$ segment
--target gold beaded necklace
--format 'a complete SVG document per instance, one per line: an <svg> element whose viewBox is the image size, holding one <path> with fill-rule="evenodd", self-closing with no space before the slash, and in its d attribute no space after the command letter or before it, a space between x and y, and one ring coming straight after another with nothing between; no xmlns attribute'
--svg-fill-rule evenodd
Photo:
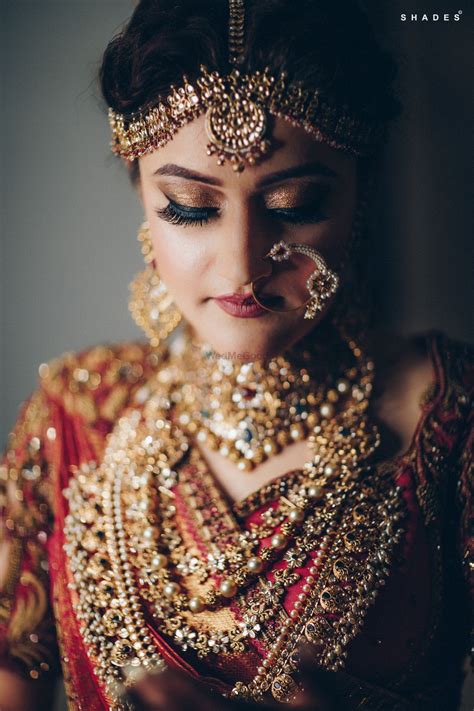
<svg viewBox="0 0 474 711"><path fill-rule="evenodd" d="M373 364L351 338L340 338L335 342L341 351L338 373L328 366L326 354L335 352L324 338L315 339L311 334L283 355L261 361L242 362L225 357L217 357L208 344L193 347L189 334L184 331L186 343L177 364L163 374L163 379L172 380L174 372L187 374L170 396L177 423L189 433L235 463L240 470L249 471L292 442L304 439L312 432L320 420L329 420L339 411L352 410L357 400L367 402L373 376ZM334 334L329 331L326 337L334 339Z"/></svg>
<svg viewBox="0 0 474 711"><path fill-rule="evenodd" d="M268 651L251 684L236 683L232 694L258 700L270 693L281 701L295 693L295 647L302 636L321 644L319 663L331 669L343 667L347 642L356 633L380 582L387 571L393 549L400 537L400 503L397 489L369 463L380 441L377 429L369 420L367 410L375 368L354 342L349 346L356 362L344 369L345 379L337 375L318 402L310 438L315 455L301 470L261 489L252 505L248 499L231 510L224 502L192 439L199 432L181 420L186 402L179 395L191 376L180 357L170 355L148 392L137 393L137 403L118 423L110 438L102 465L80 468L65 493L70 506L65 528L66 548L71 564L82 632L91 661L117 710L121 708L117 683L128 683L130 668L164 666L144 619L151 614L157 629L180 647L194 649L199 656L245 652L257 637ZM194 517L208 555L184 541L176 505L178 500L185 503L188 518ZM228 628L219 632L206 617L227 609L230 603L241 609L240 619L230 619ZM248 514L250 507L268 504L258 523L243 531L234 516ZM303 577L302 591L289 614L281 607L287 590ZM328 397L337 388L344 398Z"/></svg>

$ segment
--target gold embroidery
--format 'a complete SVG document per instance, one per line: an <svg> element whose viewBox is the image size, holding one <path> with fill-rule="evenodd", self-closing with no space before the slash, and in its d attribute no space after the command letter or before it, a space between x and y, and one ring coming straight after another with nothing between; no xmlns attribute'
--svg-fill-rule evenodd
<svg viewBox="0 0 474 711"><path fill-rule="evenodd" d="M50 421L50 409L44 392L38 388L23 406L20 415L10 436L0 472L0 483L2 491L2 514L3 524L2 539L6 556L6 566L0 599L0 616L6 627L5 638L7 653L31 679L36 679L58 666L53 620L48 602L45 545L52 520L52 488L50 480L51 469L46 460L46 447L53 434L48 428Z"/></svg>

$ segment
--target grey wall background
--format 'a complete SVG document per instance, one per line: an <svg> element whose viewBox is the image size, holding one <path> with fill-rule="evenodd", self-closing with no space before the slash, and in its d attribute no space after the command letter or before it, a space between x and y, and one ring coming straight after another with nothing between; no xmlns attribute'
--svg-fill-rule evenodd
<svg viewBox="0 0 474 711"><path fill-rule="evenodd" d="M142 214L126 175L108 149L109 131L94 82L102 51L134 7L131 0L78 0L48 1L4 0L1 4L2 99L1 132L1 279L0 384L2 397L0 441L3 445L19 405L36 384L38 364L66 351L139 336L127 312L128 283L142 263L135 237ZM379 240L377 250L380 307L390 322L405 333L437 326L456 338L474 340L473 302L472 175L470 128L473 113L471 41L473 24L472 4L445 0L416 2L365 0L365 5L384 44L397 50L401 58L401 85L407 114L396 130L388 151L388 164L380 180L378 205L372 213ZM400 12L451 13L450 22L400 22ZM453 22L452 14L463 9L461 22Z"/></svg>
<svg viewBox="0 0 474 711"><path fill-rule="evenodd" d="M135 237L142 213L123 169L109 150L109 129L94 80L105 45L133 11L133 0L75 0L51 1L3 0L2 7L2 91L4 101L2 140L1 349L0 385L2 392L0 443L4 441L21 402L35 386L38 364L60 354L97 343L140 336L127 311L128 281L142 265ZM461 22L400 22L400 12L454 12L460 9L452 0L422 2L421 8L414 0L380 3L376 0L364 2L383 43L396 50L401 60L401 87L407 114L394 133L388 152L387 166L380 181L380 195L372 215L377 236L379 303L388 320L405 332L439 326L455 337L474 340L473 298L472 181L468 125L472 118L472 60L468 51L474 18L466 5Z"/></svg>

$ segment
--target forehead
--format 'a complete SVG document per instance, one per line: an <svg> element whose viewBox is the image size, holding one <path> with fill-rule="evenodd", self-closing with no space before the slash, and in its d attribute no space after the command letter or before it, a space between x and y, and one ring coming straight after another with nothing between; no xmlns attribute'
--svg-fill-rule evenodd
<svg viewBox="0 0 474 711"><path fill-rule="evenodd" d="M209 141L205 128L205 116L201 115L181 128L166 145L139 158L142 175L149 177L162 166L172 163L217 179L221 182L223 187L231 188L238 185L248 187L264 178L267 174L309 163L320 163L326 166L342 180L350 180L355 173L356 160L352 155L332 148L326 144L316 140L302 128L296 127L281 118L272 118L268 133L271 143L271 150L253 166L246 165L245 170L240 174L236 174L227 160L224 166L217 165L216 155L207 156L206 147Z"/></svg>

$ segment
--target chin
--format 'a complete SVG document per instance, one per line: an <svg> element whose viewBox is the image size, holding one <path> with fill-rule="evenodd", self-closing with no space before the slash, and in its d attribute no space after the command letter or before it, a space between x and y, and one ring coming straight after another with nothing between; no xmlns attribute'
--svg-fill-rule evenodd
<svg viewBox="0 0 474 711"><path fill-rule="evenodd" d="M293 314L275 314L269 313L261 318L239 318L220 312L214 313L212 319L208 314L204 317L191 320L191 325L199 342L208 343L217 354L244 362L270 358L282 353L306 334L314 325L303 319L303 312L298 318Z"/></svg>

